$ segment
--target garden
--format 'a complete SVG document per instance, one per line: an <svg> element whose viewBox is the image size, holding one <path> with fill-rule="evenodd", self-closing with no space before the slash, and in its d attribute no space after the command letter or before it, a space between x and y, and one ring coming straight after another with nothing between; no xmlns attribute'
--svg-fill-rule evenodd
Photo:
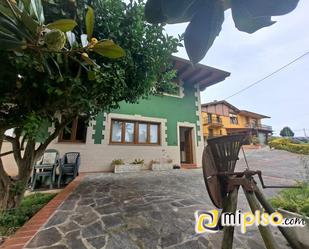
<svg viewBox="0 0 309 249"><path fill-rule="evenodd" d="M294 153L306 155L309 155L309 144L300 141L292 138L273 138L269 143L270 148L272 148L280 150L285 150Z"/></svg>
<svg viewBox="0 0 309 249"><path fill-rule="evenodd" d="M0 238L9 236L13 234L34 215L45 205L57 194L47 193L35 193L25 197L18 208L4 210L0 212Z"/></svg>

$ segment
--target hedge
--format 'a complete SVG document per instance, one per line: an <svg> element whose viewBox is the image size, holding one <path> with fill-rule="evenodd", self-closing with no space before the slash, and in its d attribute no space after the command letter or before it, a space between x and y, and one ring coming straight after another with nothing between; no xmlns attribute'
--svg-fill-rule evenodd
<svg viewBox="0 0 309 249"><path fill-rule="evenodd" d="M46 204L56 195L54 194L44 193L38 193L25 197L22 201L20 207L16 208L17 209L5 210L0 212L0 236L8 236L14 234L16 230L20 227L27 221Z"/></svg>
<svg viewBox="0 0 309 249"><path fill-rule="evenodd" d="M299 144L293 143L293 141L291 139L287 138L275 138L277 139L273 139L268 143L270 147L270 148L274 148L280 150L284 150L295 153L300 154L309 155L309 144Z"/></svg>
<svg viewBox="0 0 309 249"><path fill-rule="evenodd" d="M309 217L309 185L304 183L300 185L300 188L287 189L283 190L275 197L270 200L271 204L276 208L281 208L289 211L298 213Z"/></svg>

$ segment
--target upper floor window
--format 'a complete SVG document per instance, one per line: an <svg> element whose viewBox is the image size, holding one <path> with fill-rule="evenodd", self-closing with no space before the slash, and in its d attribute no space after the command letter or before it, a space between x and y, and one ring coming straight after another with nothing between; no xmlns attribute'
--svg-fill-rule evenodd
<svg viewBox="0 0 309 249"><path fill-rule="evenodd" d="M233 124L238 124L238 119L237 115L231 114L230 115L230 123Z"/></svg>
<svg viewBox="0 0 309 249"><path fill-rule="evenodd" d="M78 118L76 118L65 127L62 131L59 136L59 142L63 142L80 143L85 143L86 141L87 127L86 118L80 117Z"/></svg>
<svg viewBox="0 0 309 249"><path fill-rule="evenodd" d="M220 116L216 116L216 121L217 123L221 123L221 119Z"/></svg>
<svg viewBox="0 0 309 249"><path fill-rule="evenodd" d="M207 115L207 119L208 123L212 123L212 114L208 113Z"/></svg>
<svg viewBox="0 0 309 249"><path fill-rule="evenodd" d="M141 121L119 120L111 120L111 130L110 143L121 144L137 144L142 145L140 144L159 145L160 143L160 123L154 123Z"/></svg>
<svg viewBox="0 0 309 249"><path fill-rule="evenodd" d="M159 91L163 92L163 94L167 96L182 97L182 88L181 86L182 84L179 79L175 78L170 83L166 84L160 88L159 86Z"/></svg>

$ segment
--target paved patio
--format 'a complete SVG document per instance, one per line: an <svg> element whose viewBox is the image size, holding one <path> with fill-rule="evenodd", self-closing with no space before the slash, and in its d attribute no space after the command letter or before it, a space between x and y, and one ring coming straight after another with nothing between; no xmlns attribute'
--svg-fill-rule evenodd
<svg viewBox="0 0 309 249"><path fill-rule="evenodd" d="M174 170L170 172L152 172L148 171L140 173L122 174L89 174L58 209L45 225L35 236L26 248L44 248L59 249L72 248L76 249L89 248L122 249L148 248L199 249L208 248L215 249L220 248L222 233L212 234L196 235L194 231L194 210L210 210L214 208L205 189L201 169L195 170ZM299 161L299 156L287 152L279 151L260 150L258 151L248 151L248 159L251 169L263 169L266 182L286 184L293 183L293 179L301 179L302 167ZM254 249L263 249L264 245L256 228L250 229L246 235L241 235L236 227L237 232L233 248ZM283 237L275 230L275 236L281 248L288 248ZM240 209L249 210L245 203L244 197L241 193L239 200ZM271 197L276 192L267 189L266 194ZM239 163L238 168L244 168L244 161L242 158Z"/></svg>

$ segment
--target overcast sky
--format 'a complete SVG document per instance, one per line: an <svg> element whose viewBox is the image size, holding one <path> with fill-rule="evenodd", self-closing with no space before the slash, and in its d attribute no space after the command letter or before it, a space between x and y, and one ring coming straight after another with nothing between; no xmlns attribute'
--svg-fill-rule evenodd
<svg viewBox="0 0 309 249"><path fill-rule="evenodd" d="M309 0L300 0L299 4L293 12L284 16L272 18L278 22L268 28L264 28L251 35L237 30L234 25L230 11L225 11L225 21L221 33L208 53L201 63L231 72L231 76L224 81L208 88L201 95L202 103L224 99L252 83L260 79L309 50ZM263 123L273 126L274 131L278 134L283 126L288 125L295 131L296 135L304 136L303 128L305 128L309 137L309 54L296 63L268 79L242 93L227 100L232 104L239 108L271 116L271 119L265 119ZM183 33L188 24L177 24L175 25L169 25L165 28L170 35L177 35ZM184 49L181 49L176 55L184 58L188 58Z"/></svg>

